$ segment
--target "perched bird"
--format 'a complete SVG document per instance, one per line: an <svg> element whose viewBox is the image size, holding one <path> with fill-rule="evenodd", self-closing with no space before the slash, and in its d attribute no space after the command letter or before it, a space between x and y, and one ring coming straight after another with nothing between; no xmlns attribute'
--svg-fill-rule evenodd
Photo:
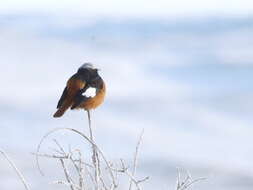
<svg viewBox="0 0 253 190"><path fill-rule="evenodd" d="M94 66L90 63L85 63L78 69L77 73L72 76L67 82L66 86L58 103L57 108L58 109L53 116L56 117L61 117L69 107L71 110L76 109L83 109L87 111L94 109L100 105L103 101L105 96L106 90L105 84L103 80L98 73L98 69L94 68Z"/></svg>

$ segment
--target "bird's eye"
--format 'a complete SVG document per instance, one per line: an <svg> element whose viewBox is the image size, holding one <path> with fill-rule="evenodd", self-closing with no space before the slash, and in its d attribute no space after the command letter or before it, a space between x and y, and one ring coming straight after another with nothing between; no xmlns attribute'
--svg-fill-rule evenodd
<svg viewBox="0 0 253 190"><path fill-rule="evenodd" d="M95 69L93 74L96 76L98 75L98 71L99 70Z"/></svg>

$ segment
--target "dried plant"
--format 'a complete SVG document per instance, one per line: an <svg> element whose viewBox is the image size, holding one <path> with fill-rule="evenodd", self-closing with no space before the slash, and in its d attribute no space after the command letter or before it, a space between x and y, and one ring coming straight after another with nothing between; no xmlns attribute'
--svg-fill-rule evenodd
<svg viewBox="0 0 253 190"><path fill-rule="evenodd" d="M3 156L8 162L14 170L23 184L26 190L30 190L30 188L23 175L18 168L17 168L15 164L7 154L2 150L0 150L0 152Z"/></svg>
<svg viewBox="0 0 253 190"><path fill-rule="evenodd" d="M114 190L119 189L138 190L142 190L141 184L149 179L149 177L139 178L136 177L137 165L139 151L144 132L142 131L135 148L133 162L130 168L123 159L120 159L118 163L114 163L108 160L99 146L95 143L91 125L90 113L88 111L89 129L89 136L73 128L60 128L52 130L43 136L37 148L37 152L33 153L36 157L38 168L42 175L44 175L40 167L39 160L40 157L52 159L59 163L62 169L65 180L54 180L52 184L58 184L66 186L71 190ZM45 140L52 134L64 130L81 136L83 140L91 146L92 151L91 155L84 154L80 149L64 148L56 139L52 139L55 146L52 153L41 153L41 148ZM192 179L188 171L185 178L181 178L181 173L178 169L178 175L177 179L176 190L186 190L193 184L205 178ZM0 151L0 152L6 159L14 169L24 186L26 190L30 190L29 186L21 172L17 168L13 162L4 151ZM122 181L127 182L129 187L122 187Z"/></svg>
<svg viewBox="0 0 253 190"><path fill-rule="evenodd" d="M178 168L178 173L176 186L176 190L185 190L189 188L190 186L199 181L207 179L205 178L200 178L192 179L192 178L189 172L187 171L183 172L187 174L186 175L182 180L181 176L181 172Z"/></svg>
<svg viewBox="0 0 253 190"><path fill-rule="evenodd" d="M142 137L143 133L142 133L138 142L134 156L133 168L126 167L126 162L122 159L120 159L120 164L116 164L111 162L107 160L104 154L101 150L95 143L95 142L79 131L71 128L60 128L49 132L44 136L39 144L36 155L38 167L41 171L39 163L39 157L44 157L59 160L65 175L65 181L59 180L55 182L55 183L69 186L71 190L83 190L87 189L104 190L113 190L119 188L119 182L118 177L120 173L128 179L129 183L129 190L131 190L133 185L135 185L136 189L141 190L140 184L148 179L148 177L141 179L137 179L135 176L137 165L137 158ZM91 160L92 164L85 160L81 152L77 149L73 150L69 149L68 151L63 148L58 142L55 138L54 141L57 147L53 154L44 154L40 153L40 149L45 139L51 134L55 132L61 130L65 130L73 132L79 135L85 139L92 147L92 153ZM72 167L75 168L78 177L75 181L66 166L66 162L72 163ZM86 180L84 180L84 175L85 177Z"/></svg>

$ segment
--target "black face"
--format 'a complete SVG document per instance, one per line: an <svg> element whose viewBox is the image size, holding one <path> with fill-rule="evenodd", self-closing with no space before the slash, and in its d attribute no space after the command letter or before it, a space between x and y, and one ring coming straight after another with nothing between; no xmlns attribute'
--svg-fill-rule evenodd
<svg viewBox="0 0 253 190"><path fill-rule="evenodd" d="M90 69L90 80L95 80L98 76L99 78L98 71L97 69Z"/></svg>
<svg viewBox="0 0 253 190"><path fill-rule="evenodd" d="M80 68L78 71L78 75L79 73L81 77L82 76L86 81L92 80L92 79L97 77L98 76L97 69L85 68Z"/></svg>
<svg viewBox="0 0 253 190"><path fill-rule="evenodd" d="M81 68L77 70L79 71L77 73L80 78L84 81L89 81L90 79L90 74L91 76L89 69L85 68Z"/></svg>
<svg viewBox="0 0 253 190"><path fill-rule="evenodd" d="M91 72L91 77L89 82L90 86L100 89L102 88L103 82L102 78L99 76L98 71L99 70L95 69Z"/></svg>
<svg viewBox="0 0 253 190"><path fill-rule="evenodd" d="M98 70L96 69L84 68L80 68L78 71L78 72L82 78L84 80L91 86L93 87L100 88L101 84L102 84L102 80L98 73Z"/></svg>

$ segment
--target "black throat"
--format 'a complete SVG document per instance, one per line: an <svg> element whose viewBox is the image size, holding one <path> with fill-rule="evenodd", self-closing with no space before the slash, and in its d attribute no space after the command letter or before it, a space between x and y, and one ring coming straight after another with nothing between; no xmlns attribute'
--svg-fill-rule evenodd
<svg viewBox="0 0 253 190"><path fill-rule="evenodd" d="M93 87L98 89L102 89L103 87L103 81L101 77L99 75L97 71L97 69L81 68L80 68L77 73L79 75L80 79L86 82L87 84L87 86Z"/></svg>

